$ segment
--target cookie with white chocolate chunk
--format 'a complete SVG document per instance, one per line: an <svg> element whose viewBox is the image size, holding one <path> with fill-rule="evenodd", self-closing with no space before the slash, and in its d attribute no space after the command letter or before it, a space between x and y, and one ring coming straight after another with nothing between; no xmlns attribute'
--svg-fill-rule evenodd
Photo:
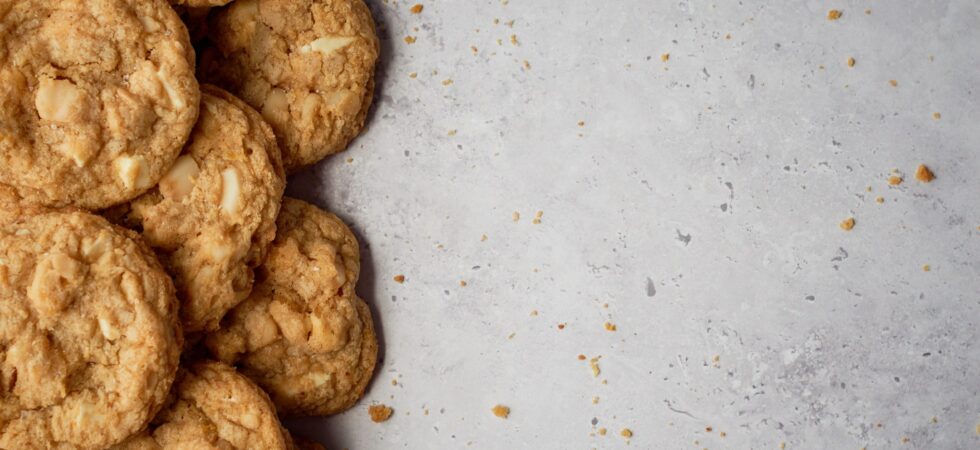
<svg viewBox="0 0 980 450"><path fill-rule="evenodd" d="M373 95L373 74L379 51L379 43L370 11L362 0L238 0L213 15L208 26L208 37L212 45L203 49L198 74L201 79L227 89L261 112L273 127L279 141L287 173L314 163L328 155L342 151L361 132Z"/></svg>
<svg viewBox="0 0 980 450"><path fill-rule="evenodd" d="M354 292L360 269L358 245L354 235L339 218L303 201L285 198L277 222L278 232L267 259L257 271L257 282L252 294L222 320L220 329L206 337L205 345L217 359L234 365L268 392L282 414L329 415L348 409L362 396L371 378L377 359L378 345L369 308Z"/></svg>
<svg viewBox="0 0 980 450"><path fill-rule="evenodd" d="M0 183L12 187L25 202L54 206L71 205L87 209L103 208L132 199L154 185L175 160L198 115L199 89L194 74L194 52L183 24L165 0L92 0L88 1L0 0L0 144Z"/></svg>
<svg viewBox="0 0 980 450"><path fill-rule="evenodd" d="M200 117L183 152L156 187L128 204L108 211L106 215L132 228L140 230L149 245L155 249L168 270L174 277L181 302L181 317L186 333L215 329L225 313L248 296L253 284L253 269L261 263L275 235L275 223L285 185L285 178L277 145L271 130L257 112L227 92L210 85L203 85Z"/></svg>

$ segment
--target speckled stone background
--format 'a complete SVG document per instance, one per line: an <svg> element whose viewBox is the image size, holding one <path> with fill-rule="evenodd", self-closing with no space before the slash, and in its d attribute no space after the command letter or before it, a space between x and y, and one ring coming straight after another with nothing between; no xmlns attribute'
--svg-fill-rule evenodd
<svg viewBox="0 0 980 450"><path fill-rule="evenodd" d="M350 149L293 178L288 192L331 209L351 223L362 242L364 268L358 292L371 303L383 335L383 359L366 398L350 412L333 418L291 421L293 429L324 440L332 449L574 448L761 449L959 449L980 448L980 3L973 0L891 1L582 1L533 0L423 1L423 13L412 15L409 3L371 0L384 42L377 99L368 130ZM374 425L365 410L377 401L396 409L391 421ZM921 162L934 169L937 180L921 184L911 175ZM513 410L506 421L490 413L498 402ZM577 355L599 358L599 377ZM887 179L896 168L906 182L890 187ZM850 233L837 227L848 216L857 221ZM832 7L844 11L837 22L825 18Z"/></svg>

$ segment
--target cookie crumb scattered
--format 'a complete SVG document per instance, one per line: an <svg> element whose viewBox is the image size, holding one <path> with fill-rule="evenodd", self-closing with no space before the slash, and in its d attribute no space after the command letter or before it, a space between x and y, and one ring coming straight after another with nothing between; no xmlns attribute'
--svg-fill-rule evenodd
<svg viewBox="0 0 980 450"><path fill-rule="evenodd" d="M393 413L393 409L383 404L378 404L374 405L371 405L368 409L369 414L372 421L376 423L381 423L387 421L391 417Z"/></svg>
<svg viewBox="0 0 980 450"><path fill-rule="evenodd" d="M510 43L515 46L519 46L520 44L515 34L512 34L509 39L510 39Z"/></svg>
<svg viewBox="0 0 980 450"><path fill-rule="evenodd" d="M721 438L725 438L727 435L727 433L723 431L721 431L720 430L719 435Z"/></svg>
<svg viewBox="0 0 980 450"><path fill-rule="evenodd" d="M591 358L589 362L590 366L593 376L597 378L600 375L601 371L598 362L601 357L593 357L595 358Z"/></svg>
<svg viewBox="0 0 980 450"><path fill-rule="evenodd" d="M453 84L455 80L451 79L446 79L441 82L443 86L448 86Z"/></svg>
<svg viewBox="0 0 980 450"><path fill-rule="evenodd" d="M563 330L565 328L566 324L564 323L559 323L557 326L557 327L559 330Z"/></svg>
<svg viewBox="0 0 980 450"><path fill-rule="evenodd" d="M410 12L413 14L419 14L423 11L424 7L422 4L415 4L410 8Z"/></svg>
<svg viewBox="0 0 980 450"><path fill-rule="evenodd" d="M707 426L706 428L705 426L705 431L709 433L713 431L713 427L709 426Z"/></svg>
<svg viewBox="0 0 980 450"><path fill-rule="evenodd" d="M897 87L898 85L898 81L894 79L890 80L889 79L889 84L893 87Z"/></svg>
<svg viewBox="0 0 980 450"><path fill-rule="evenodd" d="M670 56L670 53L663 53L660 58L662 62L666 62L665 63L669 60Z"/></svg>
<svg viewBox="0 0 980 450"><path fill-rule="evenodd" d="M403 284L406 278L404 275L400 274L399 275L395 275L393 278L394 281L401 284L402 282Z"/></svg>
<svg viewBox="0 0 980 450"><path fill-rule="evenodd" d="M915 174L915 178L919 181L924 183L928 183L932 181L936 178L934 173L926 166L924 164L920 164L917 168Z"/></svg>
<svg viewBox="0 0 980 450"><path fill-rule="evenodd" d="M531 311L530 316L538 316L539 313L537 309Z"/></svg>
<svg viewBox="0 0 980 450"><path fill-rule="evenodd" d="M879 196L875 198L875 202L879 204L883 204L885 200L882 196Z"/></svg>
<svg viewBox="0 0 980 450"><path fill-rule="evenodd" d="M832 21L838 20L843 14L842 10L832 9L828 11L827 16L827 20Z"/></svg>
<svg viewBox="0 0 980 450"><path fill-rule="evenodd" d="M934 424L937 423L938 423L938 418L937 416L933 416L930 420L930 422Z"/></svg>
<svg viewBox="0 0 980 450"><path fill-rule="evenodd" d="M398 384L398 380L393 378L391 381L391 385L393 386L397 386Z"/></svg>
<svg viewBox="0 0 980 450"><path fill-rule="evenodd" d="M607 429L603 427L600 427L598 430L598 434L601 436L605 436L607 433Z"/></svg>
<svg viewBox="0 0 980 450"><path fill-rule="evenodd" d="M902 443L904 444L910 442L910 438L906 437L902 437L901 440Z"/></svg>
<svg viewBox="0 0 980 450"><path fill-rule="evenodd" d="M850 56L847 60L847 63L848 67L854 67L856 63L856 62L855 58L851 57Z"/></svg>
<svg viewBox="0 0 980 450"><path fill-rule="evenodd" d="M617 329L616 325L609 322L605 322L604 327L606 330L612 332L617 330Z"/></svg>
<svg viewBox="0 0 980 450"><path fill-rule="evenodd" d="M460 279L459 284L462 287L466 287L468 285L466 281L465 280L461 280Z"/></svg>
<svg viewBox="0 0 980 450"><path fill-rule="evenodd" d="M585 122L584 121L580 121L576 124L580 127L584 127L585 126Z"/></svg>
<svg viewBox="0 0 980 450"><path fill-rule="evenodd" d="M354 159L352 157L349 157L346 159L346 163L351 164L353 163Z"/></svg>
<svg viewBox="0 0 980 450"><path fill-rule="evenodd" d="M417 72L412 72L409 74L409 78L416 79L418 75Z"/></svg>
<svg viewBox="0 0 980 450"><path fill-rule="evenodd" d="M897 175L893 175L888 178L888 184L892 186L896 186L901 184L904 181L902 177Z"/></svg>
<svg viewBox="0 0 980 450"><path fill-rule="evenodd" d="M730 40L732 37L733 36L729 33L728 32L725 36L726 41L727 40Z"/></svg>
<svg viewBox="0 0 980 450"><path fill-rule="evenodd" d="M853 229L855 225L855 220L852 216L848 218L841 221L839 225L842 230L849 231Z"/></svg>
<svg viewBox="0 0 980 450"><path fill-rule="evenodd" d="M481 242L484 242L488 240L488 236L486 234L482 234L481 238L480 239Z"/></svg>
<svg viewBox="0 0 980 450"><path fill-rule="evenodd" d="M600 398L598 396L594 396L592 399L592 404L598 404L600 400Z"/></svg>
<svg viewBox="0 0 980 450"><path fill-rule="evenodd" d="M543 211L537 211L535 215L535 216L532 221L533 224L540 224L543 215Z"/></svg>
<svg viewBox="0 0 980 450"><path fill-rule="evenodd" d="M871 15L872 11L871 9L867 9L864 11L866 15Z"/></svg>
<svg viewBox="0 0 980 450"><path fill-rule="evenodd" d="M781 442L779 445L780 450L785 450L786 446L786 444L785 442Z"/></svg>
<svg viewBox="0 0 980 450"><path fill-rule="evenodd" d="M931 271L931 266L928 264L926 264L922 266L922 270L925 272L927 272Z"/></svg>
<svg viewBox="0 0 980 450"><path fill-rule="evenodd" d="M939 112L934 112L932 116L933 118L933 119L937 120L941 119L941 113Z"/></svg>
<svg viewBox="0 0 980 450"><path fill-rule="evenodd" d="M531 69L531 65L528 60L523 60L523 62L522 63L525 70L529 70Z"/></svg>
<svg viewBox="0 0 980 450"><path fill-rule="evenodd" d="M498 404L492 408L492 413L497 417L503 419L507 419L510 413L510 408L506 406Z"/></svg>
<svg viewBox="0 0 980 450"><path fill-rule="evenodd" d="M447 134L449 135L447 136L456 136L457 134L457 130L455 129L451 129L453 130L449 130Z"/></svg>
<svg viewBox="0 0 980 450"><path fill-rule="evenodd" d="M520 219L520 213L516 211L515 210L512 214L512 221L514 222L518 222Z"/></svg>
<svg viewBox="0 0 980 450"><path fill-rule="evenodd" d="M583 354L579 354L577 358L580 360L585 360L587 357Z"/></svg>
<svg viewBox="0 0 980 450"><path fill-rule="evenodd" d="M623 428L620 433L621 436L628 439L632 437L633 436L633 432L628 428Z"/></svg>
<svg viewBox="0 0 980 450"><path fill-rule="evenodd" d="M415 43L416 41L416 37L409 35L407 36L405 36L404 41L408 44L410 45Z"/></svg>

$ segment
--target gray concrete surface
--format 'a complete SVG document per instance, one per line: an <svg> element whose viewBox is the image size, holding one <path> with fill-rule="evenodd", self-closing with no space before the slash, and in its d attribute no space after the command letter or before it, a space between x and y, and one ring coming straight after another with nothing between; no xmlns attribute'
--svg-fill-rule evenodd
<svg viewBox="0 0 980 450"><path fill-rule="evenodd" d="M424 1L421 15L408 13L413 2L371 1L384 39L377 100L368 131L348 151L294 177L288 191L335 211L351 223L363 243L365 268L358 290L372 305L383 333L383 360L366 399L338 417L291 421L293 429L322 439L335 449L574 448L759 449L957 449L980 448L980 4L972 0L896 1L579 1L533 0ZM396 415L385 424L370 423L366 407L378 402L393 406ZM911 176L920 162L933 168L938 178L928 185ZM578 355L601 358L598 378ZM513 410L505 421L490 413L498 402ZM898 187L886 182L895 168L906 178ZM850 233L837 227L848 216L857 221ZM844 11L839 21L825 19L831 7Z"/></svg>

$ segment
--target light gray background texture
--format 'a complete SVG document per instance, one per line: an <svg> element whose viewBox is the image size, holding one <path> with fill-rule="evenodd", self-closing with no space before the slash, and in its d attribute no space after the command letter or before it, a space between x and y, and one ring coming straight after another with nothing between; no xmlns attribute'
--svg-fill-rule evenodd
<svg viewBox="0 0 980 450"><path fill-rule="evenodd" d="M362 243L363 270L358 291L372 306L382 339L382 358L367 397L347 413L327 419L292 420L289 426L339 449L599 449L980 449L980 2L972 0L873 1L425 0L422 14L410 14L412 2L369 0L383 40L376 101L367 130L348 150L292 178L287 192L333 210L351 224ZM375 402L393 406L395 415L383 425L370 422L366 408ZM938 178L928 185L911 176L921 162L933 168ZM512 408L506 421L490 413L496 403ZM906 182L892 187L886 182L896 168ZM857 221L850 233L837 225L848 216ZM588 359L599 357L600 376L594 378ZM837 22L825 18L832 7L844 11Z"/></svg>

